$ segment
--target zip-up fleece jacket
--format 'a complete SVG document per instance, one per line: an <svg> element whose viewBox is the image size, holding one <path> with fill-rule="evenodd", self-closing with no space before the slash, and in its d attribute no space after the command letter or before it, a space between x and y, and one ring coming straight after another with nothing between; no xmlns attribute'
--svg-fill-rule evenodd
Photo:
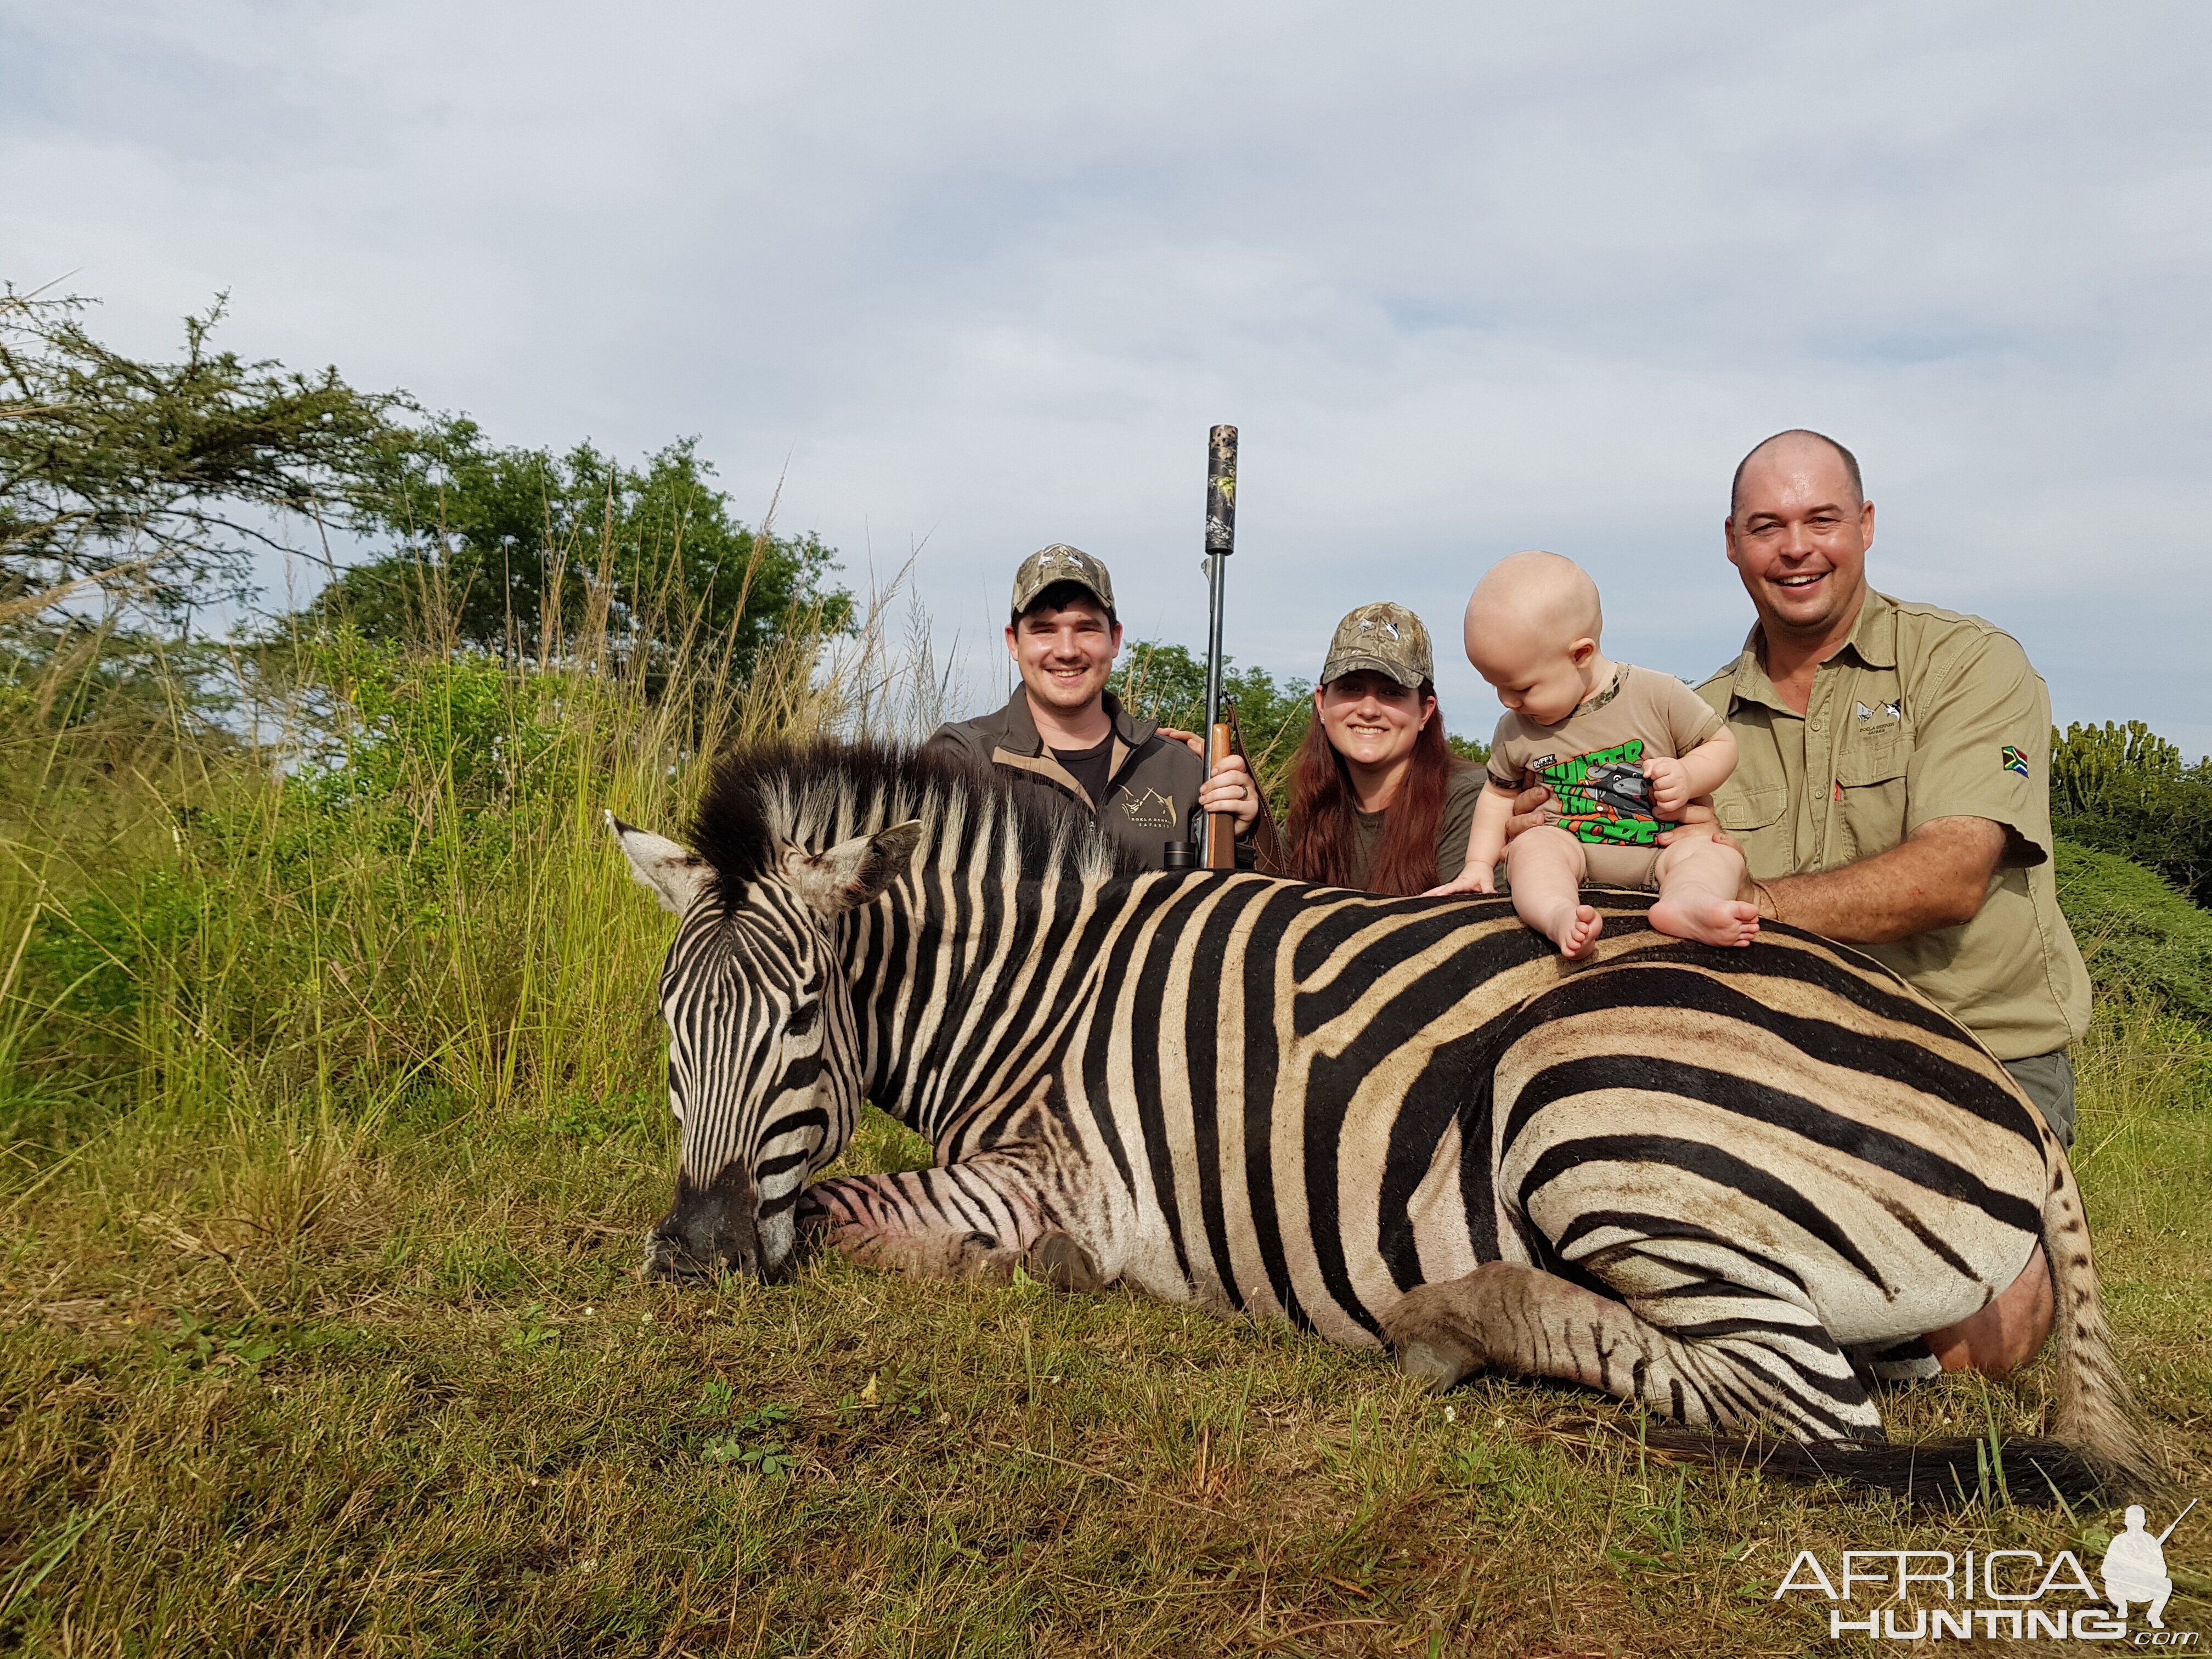
<svg viewBox="0 0 2212 1659"><path fill-rule="evenodd" d="M978 771L994 772L1018 790L1036 788L1090 812L1109 835L1150 869L1163 869L1165 842L1194 839L1203 765L1185 744L1158 735L1157 722L1130 717L1110 692L1103 695L1103 706L1114 729L1106 800L1095 802L1043 744L1029 707L1026 691L1018 688L1004 709L975 719L941 725L924 745L930 750L955 756Z"/></svg>

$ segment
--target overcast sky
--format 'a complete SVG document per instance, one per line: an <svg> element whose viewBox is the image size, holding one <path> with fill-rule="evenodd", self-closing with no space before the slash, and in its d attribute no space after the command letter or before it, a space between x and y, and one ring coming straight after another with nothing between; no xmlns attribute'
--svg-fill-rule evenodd
<svg viewBox="0 0 2212 1659"><path fill-rule="evenodd" d="M2212 746L2212 9L2201 4L1326 6L595 5L58 5L0 0L0 276L103 297L94 326L134 351L168 350L179 314L228 289L228 344L474 414L501 442L647 448L694 433L750 521L788 463L779 526L820 532L860 581L921 544L921 587L943 639L994 645L1013 564L1045 541L1073 541L1110 563L1132 635L1202 641L1199 563L1206 428L1237 423L1244 459L1227 641L1237 659L1309 677L1340 612L1378 597L1412 604L1438 633L1439 689L1454 730L1486 734L1498 710L1458 650L1458 611L1480 569L1516 547L1548 546L1583 562L1605 590L1611 654L1699 678L1737 648L1750 612L1719 548L1728 476L1743 449L1778 427L1813 425L1857 449L1881 520L1870 572L1885 590L1988 615L2024 641L2065 720L2142 717L2196 751Z"/></svg>

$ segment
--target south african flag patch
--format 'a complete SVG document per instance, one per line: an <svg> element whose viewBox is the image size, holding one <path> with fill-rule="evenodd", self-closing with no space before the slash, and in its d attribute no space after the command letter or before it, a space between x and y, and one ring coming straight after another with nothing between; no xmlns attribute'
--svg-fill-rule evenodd
<svg viewBox="0 0 2212 1659"><path fill-rule="evenodd" d="M2030 775L2029 764L2022 750L2014 745L2002 745L2001 755L2002 769L2026 777Z"/></svg>

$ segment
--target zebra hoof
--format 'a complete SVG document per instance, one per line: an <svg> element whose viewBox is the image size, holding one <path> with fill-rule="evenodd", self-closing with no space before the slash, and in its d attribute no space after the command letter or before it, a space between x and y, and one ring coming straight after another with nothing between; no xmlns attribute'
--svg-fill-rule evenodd
<svg viewBox="0 0 2212 1659"><path fill-rule="evenodd" d="M1023 1268L1031 1279L1063 1292L1088 1292L1103 1289L1103 1281L1090 1253L1067 1233L1055 1231L1045 1233L1031 1245L1023 1257Z"/></svg>
<svg viewBox="0 0 2212 1659"><path fill-rule="evenodd" d="M1477 1368L1464 1350L1445 1347L1415 1339L1397 1345L1396 1353L1401 1370L1437 1393L1449 1389Z"/></svg>
<svg viewBox="0 0 2212 1659"><path fill-rule="evenodd" d="M1383 1317L1383 1334L1405 1372L1439 1392L1486 1368L1488 1358L1464 1306L1468 1281L1418 1286Z"/></svg>

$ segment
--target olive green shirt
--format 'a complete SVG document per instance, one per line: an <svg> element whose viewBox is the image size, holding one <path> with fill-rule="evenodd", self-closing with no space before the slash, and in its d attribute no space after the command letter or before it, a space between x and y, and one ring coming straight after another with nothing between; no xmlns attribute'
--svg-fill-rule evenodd
<svg viewBox="0 0 2212 1659"><path fill-rule="evenodd" d="M1741 845L1754 879L1825 872L1893 848L1930 820L1977 816L2005 827L2008 843L1978 915L1969 922L1861 949L1881 961L1974 1032L1999 1060L2014 1060L2059 1050L2087 1030L2090 988L2081 957L2056 901L2049 800L2050 702L2047 689L2015 640L1982 619L1869 592L1849 642L1817 670L1803 716L1784 703L1765 672L1755 626L1741 656L1697 689L1725 717L1739 744L1738 766L1714 796L1720 823Z"/></svg>
<svg viewBox="0 0 2212 1659"><path fill-rule="evenodd" d="M1437 833L1437 885L1455 879L1464 868L1474 811L1486 775L1480 766L1454 759ZM1364 890L1380 847L1388 810L1370 813L1355 810L1352 848L1356 888Z"/></svg>

